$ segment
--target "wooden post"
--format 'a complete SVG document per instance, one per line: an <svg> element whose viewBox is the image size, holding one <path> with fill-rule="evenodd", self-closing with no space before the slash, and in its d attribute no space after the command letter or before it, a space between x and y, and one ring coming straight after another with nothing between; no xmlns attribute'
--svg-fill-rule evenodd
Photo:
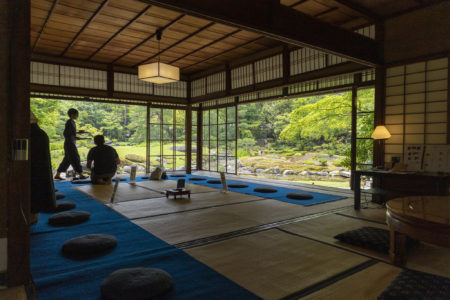
<svg viewBox="0 0 450 300"><path fill-rule="evenodd" d="M202 164L203 156L202 149L203 151L203 115L202 106L200 103L199 108L197 112L197 170L202 170L203 168Z"/></svg>
<svg viewBox="0 0 450 300"><path fill-rule="evenodd" d="M30 0L17 0L15 1L0 1L0 62L2 67L0 71L0 119L0 165L2 172L0 172L0 238L4 238L7 231L7 283L9 287L26 283L30 280L29 260L30 240L28 223L30 206L30 166L28 158L21 160L14 160L13 146L16 139L23 139L28 145L30 134L30 104L29 100L30 94Z"/></svg>
<svg viewBox="0 0 450 300"><path fill-rule="evenodd" d="M192 104L188 102L186 109L185 127L186 137L186 173L191 175L192 171Z"/></svg>
<svg viewBox="0 0 450 300"><path fill-rule="evenodd" d="M357 140L356 141L357 135L357 97L358 87L360 83L361 79L361 73L359 73L354 75L354 83L352 87L352 91L351 98L352 96L351 125L351 177L350 184L352 190L354 187L354 174L356 170L356 166Z"/></svg>
<svg viewBox="0 0 450 300"><path fill-rule="evenodd" d="M383 65L380 65L375 68L375 98L374 121L374 128L378 125L384 125L385 117L385 82L386 70ZM373 148L373 166L384 166L384 143L374 143ZM382 24L376 24L375 28L376 32L376 38L382 45L384 38L384 28ZM379 57L383 57L381 52ZM383 47L380 48L383 49Z"/></svg>
<svg viewBox="0 0 450 300"><path fill-rule="evenodd" d="M151 104L148 104L146 107L146 173L147 175L150 171L150 110Z"/></svg>

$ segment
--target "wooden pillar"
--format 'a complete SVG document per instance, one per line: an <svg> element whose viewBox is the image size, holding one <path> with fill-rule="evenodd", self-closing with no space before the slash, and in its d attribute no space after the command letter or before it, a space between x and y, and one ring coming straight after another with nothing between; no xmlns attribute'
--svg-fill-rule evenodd
<svg viewBox="0 0 450 300"><path fill-rule="evenodd" d="M29 100L30 92L30 0L17 0L13 1L0 1L0 61L1 65L0 72L0 129L1 136L0 141L0 195L0 238L4 238L7 231L7 286L13 286L23 284L30 280L29 261L30 241L28 221L30 206L30 165L27 157L14 159L13 145L20 139L22 143L28 145L30 134L30 104Z"/></svg>
<svg viewBox="0 0 450 300"><path fill-rule="evenodd" d="M375 98L374 121L374 128L378 125L385 125L385 85L386 69L384 65L378 65L375 69ZM379 143L375 142L373 146L373 166L384 166L384 143ZM384 28L383 24L376 24L375 28L376 38L377 41L382 44L384 39ZM383 57L383 53L379 53L380 57ZM380 47L382 52L385 47Z"/></svg>
<svg viewBox="0 0 450 300"><path fill-rule="evenodd" d="M146 107L146 173L147 175L150 171L150 110L151 104L148 104Z"/></svg>
<svg viewBox="0 0 450 300"><path fill-rule="evenodd" d="M203 148L203 115L202 106L200 103L199 108L197 112L197 170L202 170L203 168L202 164L203 158L203 152L202 154Z"/></svg>
<svg viewBox="0 0 450 300"><path fill-rule="evenodd" d="M357 146L356 142L357 134L357 94L360 74L354 74L354 81L351 92L351 149L351 177L350 184L352 190L354 187L354 176L356 169L356 160Z"/></svg>
<svg viewBox="0 0 450 300"><path fill-rule="evenodd" d="M186 113L185 123L186 141L186 173L191 175L192 171L192 105L193 104L189 103L187 104Z"/></svg>

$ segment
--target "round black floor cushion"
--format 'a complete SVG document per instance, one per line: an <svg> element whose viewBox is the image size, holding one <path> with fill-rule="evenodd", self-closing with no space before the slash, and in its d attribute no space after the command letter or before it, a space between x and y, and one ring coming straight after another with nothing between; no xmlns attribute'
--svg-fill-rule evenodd
<svg viewBox="0 0 450 300"><path fill-rule="evenodd" d="M192 177L188 179L191 181L202 181L208 179L204 177Z"/></svg>
<svg viewBox="0 0 450 300"><path fill-rule="evenodd" d="M274 193L278 191L277 189L270 187L259 186L259 187L254 188L254 192L267 193Z"/></svg>
<svg viewBox="0 0 450 300"><path fill-rule="evenodd" d="M291 192L293 193L288 193L286 196L287 198L295 200L308 200L314 198L314 196L310 194L306 193Z"/></svg>
<svg viewBox="0 0 450 300"><path fill-rule="evenodd" d="M150 268L130 268L128 269L121 269L114 272L107 277L101 284L101 291L102 299L109 300L145 300L162 295L170 291L173 285L173 281L171 276L167 272L160 269Z"/></svg>
<svg viewBox="0 0 450 300"><path fill-rule="evenodd" d="M221 180L217 179L209 179L211 180L207 180L206 182L212 184L221 184Z"/></svg>
<svg viewBox="0 0 450 300"><path fill-rule="evenodd" d="M149 176L142 176L141 179L149 179Z"/></svg>
<svg viewBox="0 0 450 300"><path fill-rule="evenodd" d="M71 183L74 184L87 184L92 182L90 178L86 179L80 179L72 180Z"/></svg>
<svg viewBox="0 0 450 300"><path fill-rule="evenodd" d="M57 213L53 215L48 219L48 223L51 225L58 226L67 226L76 225L84 222L88 220L90 216L90 213L85 211L67 211L63 212Z"/></svg>
<svg viewBox="0 0 450 300"><path fill-rule="evenodd" d="M186 175L184 174L169 174L171 178L172 177L186 177Z"/></svg>
<svg viewBox="0 0 450 300"><path fill-rule="evenodd" d="M233 188L244 188L248 187L248 185L243 183L232 183L228 184L228 187Z"/></svg>
<svg viewBox="0 0 450 300"><path fill-rule="evenodd" d="M66 256L76 258L87 258L104 254L108 252L113 249L117 245L117 241L115 237L110 235L102 234L89 234L83 236L77 237L69 240L64 243L62 247L62 253Z"/></svg>
<svg viewBox="0 0 450 300"><path fill-rule="evenodd" d="M59 200L65 198L65 194L61 193L55 193L56 200Z"/></svg>
<svg viewBox="0 0 450 300"><path fill-rule="evenodd" d="M57 192L59 191L56 187L54 191Z"/></svg>
<svg viewBox="0 0 450 300"><path fill-rule="evenodd" d="M64 201L58 201L60 202L56 202L56 207L51 211L54 212L61 212L66 211L72 209L76 207L76 205L74 202Z"/></svg>

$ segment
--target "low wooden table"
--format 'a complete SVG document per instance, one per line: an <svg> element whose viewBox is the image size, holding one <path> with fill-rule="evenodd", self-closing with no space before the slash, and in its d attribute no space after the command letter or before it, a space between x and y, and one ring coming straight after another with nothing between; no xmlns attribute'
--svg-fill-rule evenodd
<svg viewBox="0 0 450 300"><path fill-rule="evenodd" d="M398 264L404 264L406 261L406 236L419 240L440 246L450 248L450 196L412 196L392 199L387 202L387 221L390 231L390 257L393 263Z"/></svg>
<svg viewBox="0 0 450 300"><path fill-rule="evenodd" d="M173 195L175 200L176 200L177 195L181 196L184 195L188 195L189 200L190 199L190 195L191 191L187 189L173 189L171 190L166 190L166 198L167 198L171 195Z"/></svg>

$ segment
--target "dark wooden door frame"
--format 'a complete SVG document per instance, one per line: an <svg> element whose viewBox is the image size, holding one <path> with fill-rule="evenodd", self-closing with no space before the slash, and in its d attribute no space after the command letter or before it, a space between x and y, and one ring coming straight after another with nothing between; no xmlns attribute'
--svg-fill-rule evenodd
<svg viewBox="0 0 450 300"><path fill-rule="evenodd" d="M0 226L7 226L7 286L12 286L24 284L30 280L29 262L30 242L29 228L30 190L30 168L28 160L13 160L13 144L16 139L23 139L28 141L30 133L30 125L29 121L30 107L30 0L17 0L13 1L0 1L0 60L2 64L0 71L0 80L2 84L0 88L0 134L0 165L3 169L0 173L0 199L1 207L6 209L6 222L0 222Z"/></svg>

